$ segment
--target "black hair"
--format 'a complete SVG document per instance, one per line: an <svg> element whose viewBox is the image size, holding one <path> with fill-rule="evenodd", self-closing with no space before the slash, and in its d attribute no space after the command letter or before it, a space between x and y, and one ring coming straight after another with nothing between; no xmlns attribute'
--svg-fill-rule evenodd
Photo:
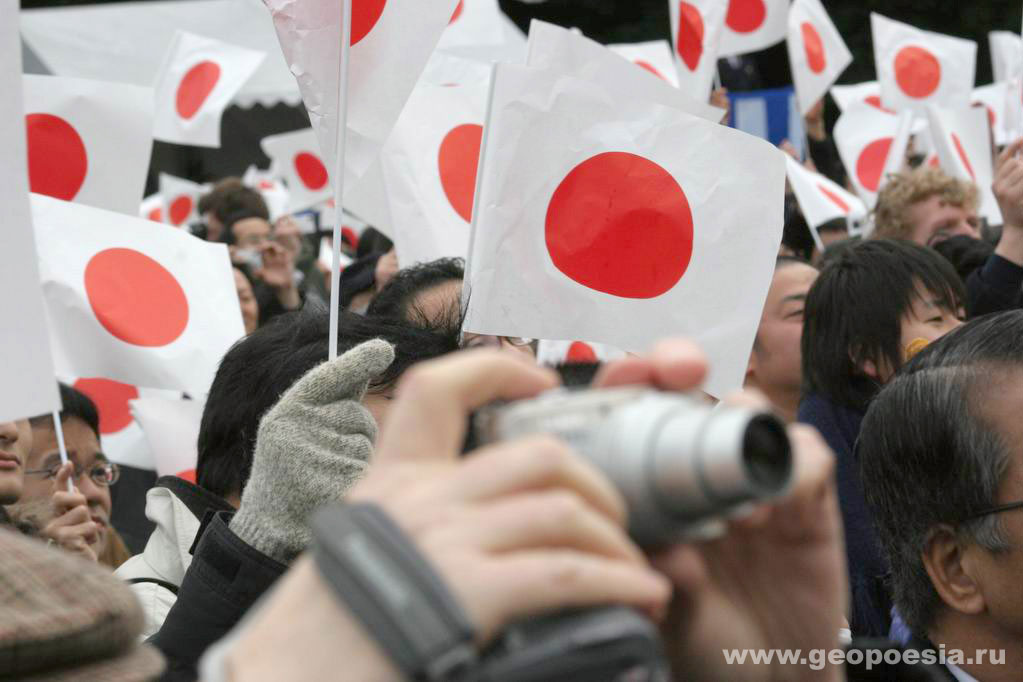
<svg viewBox="0 0 1023 682"><path fill-rule="evenodd" d="M358 245L356 251L356 259L360 259L366 256L376 253L385 253L391 250L394 246L392 240L375 228L371 227L367 227L359 236Z"/></svg>
<svg viewBox="0 0 1023 682"><path fill-rule="evenodd" d="M92 399L82 392L62 382L57 382L61 401L63 406L60 412L60 419L62 424L71 418L77 418L83 421L93 432L98 440L100 436L99 417L98 409ZM30 418L31 427L46 427L53 428L52 415L46 414Z"/></svg>
<svg viewBox="0 0 1023 682"><path fill-rule="evenodd" d="M817 229L818 233L826 233L841 232L848 233L848 223L845 218L839 217L826 221L818 226Z"/></svg>
<svg viewBox="0 0 1023 682"><path fill-rule="evenodd" d="M455 301L454 310L443 311L441 319L432 319L414 302L420 294L439 285L453 281L461 282L464 277L464 260L460 258L443 258L399 270L387 285L377 293L370 303L367 312L367 316L380 317L401 320L426 328L461 326L462 307L459 299Z"/></svg>
<svg viewBox="0 0 1023 682"><path fill-rule="evenodd" d="M840 250L824 267L808 294L804 311L804 325L801 343L804 392L817 394L842 406L862 412L880 387L877 381L864 373L860 367L867 361L896 370L902 365L901 320L908 314L922 287L937 297L942 307L955 313L962 309L966 298L962 282L948 263L930 249L906 241L880 239L861 242Z"/></svg>
<svg viewBox="0 0 1023 682"><path fill-rule="evenodd" d="M328 359L329 315L324 311L303 310L281 315L235 344L222 359L209 394L202 418L198 440L197 484L222 497L241 492L250 474L257 431L261 418L295 382L313 368ZM371 382L370 391L379 391L391 387L412 364L458 350L458 334L446 335L416 328L394 320L366 318L352 313L342 313L339 322L339 353L343 353L365 341L381 337L395 346L395 360L387 370Z"/></svg>
<svg viewBox="0 0 1023 682"><path fill-rule="evenodd" d="M965 235L959 235L942 241L931 247L950 262L964 282L975 271L983 266L994 252L995 248L986 241Z"/></svg>
<svg viewBox="0 0 1023 682"><path fill-rule="evenodd" d="M781 244L786 247L796 256L804 260L809 261L816 246L807 223L793 195L787 195L785 203L785 219Z"/></svg>
<svg viewBox="0 0 1023 682"><path fill-rule="evenodd" d="M916 636L926 636L943 603L930 579L922 559L931 531L942 523L953 527L960 538L997 554L1011 548L1003 532L1001 514L974 516L996 505L1000 485L1014 457L1011 436L989 416L991 402L1005 400L1006 381L1016 381L1023 366L1023 311L1016 310L973 320L937 340L912 359L877 395L862 421L857 450L863 489L890 569L889 583L899 612Z"/></svg>

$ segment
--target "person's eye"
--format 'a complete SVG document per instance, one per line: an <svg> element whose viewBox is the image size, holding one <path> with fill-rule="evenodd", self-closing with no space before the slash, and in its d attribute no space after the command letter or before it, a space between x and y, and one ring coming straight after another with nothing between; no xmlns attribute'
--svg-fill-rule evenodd
<svg viewBox="0 0 1023 682"><path fill-rule="evenodd" d="M802 319L804 313L804 309L800 309L788 313L785 317L787 319Z"/></svg>
<svg viewBox="0 0 1023 682"><path fill-rule="evenodd" d="M930 323L940 324L944 322L944 317L942 316L938 316L930 318L925 322Z"/></svg>

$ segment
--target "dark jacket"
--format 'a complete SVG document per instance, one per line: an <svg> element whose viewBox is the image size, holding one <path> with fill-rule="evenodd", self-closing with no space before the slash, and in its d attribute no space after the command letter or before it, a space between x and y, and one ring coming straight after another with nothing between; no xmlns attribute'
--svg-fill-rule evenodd
<svg viewBox="0 0 1023 682"><path fill-rule="evenodd" d="M852 598L851 630L855 636L872 637L886 637L890 627L891 600L883 581L887 570L863 491L858 464L855 457L855 444L864 414L835 404L819 395L809 394L800 403L797 417L798 421L816 427L836 455L836 477L840 506L845 534L846 554Z"/></svg>
<svg viewBox="0 0 1023 682"><path fill-rule="evenodd" d="M148 640L163 653L167 661L167 669L161 680L179 682L197 680L197 663L207 648L227 634L241 619L255 602L284 574L288 567L262 554L239 539L229 528L230 512L220 512L207 518L199 535L191 564L180 587L176 601L159 632Z"/></svg>
<svg viewBox="0 0 1023 682"><path fill-rule="evenodd" d="M1023 268L993 253L983 266L976 270L966 278L967 298L967 311L970 318L993 313L1023 308Z"/></svg>

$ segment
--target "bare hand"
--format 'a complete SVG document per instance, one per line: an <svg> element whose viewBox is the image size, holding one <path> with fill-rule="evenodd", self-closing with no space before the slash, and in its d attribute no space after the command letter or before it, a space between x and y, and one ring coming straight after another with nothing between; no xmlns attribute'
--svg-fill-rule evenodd
<svg viewBox="0 0 1023 682"><path fill-rule="evenodd" d="M385 287L399 270L399 266L396 255L395 249L392 249L385 254L381 256L376 265L375 272L375 286L377 293Z"/></svg>
<svg viewBox="0 0 1023 682"><path fill-rule="evenodd" d="M97 556L91 546L99 540L99 527L92 519L86 498L75 487L74 492L67 492L67 484L73 470L73 464L69 462L62 466L54 480L51 496L51 505L54 518L42 528L42 536L52 541L63 549L77 554L93 562L97 562Z"/></svg>

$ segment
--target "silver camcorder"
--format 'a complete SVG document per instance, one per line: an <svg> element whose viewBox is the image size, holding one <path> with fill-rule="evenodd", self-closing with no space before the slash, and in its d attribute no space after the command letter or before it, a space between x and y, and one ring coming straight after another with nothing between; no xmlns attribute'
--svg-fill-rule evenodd
<svg viewBox="0 0 1023 682"><path fill-rule="evenodd" d="M792 454L784 424L772 414L743 407L711 406L695 396L639 388L585 390L558 389L531 400L487 408L476 416L476 436L478 443L499 442L543 432L560 438L601 470L612 481L627 502L630 535L642 546L657 546L685 539L707 522L726 517L744 505L778 496L786 491L792 479Z"/></svg>

